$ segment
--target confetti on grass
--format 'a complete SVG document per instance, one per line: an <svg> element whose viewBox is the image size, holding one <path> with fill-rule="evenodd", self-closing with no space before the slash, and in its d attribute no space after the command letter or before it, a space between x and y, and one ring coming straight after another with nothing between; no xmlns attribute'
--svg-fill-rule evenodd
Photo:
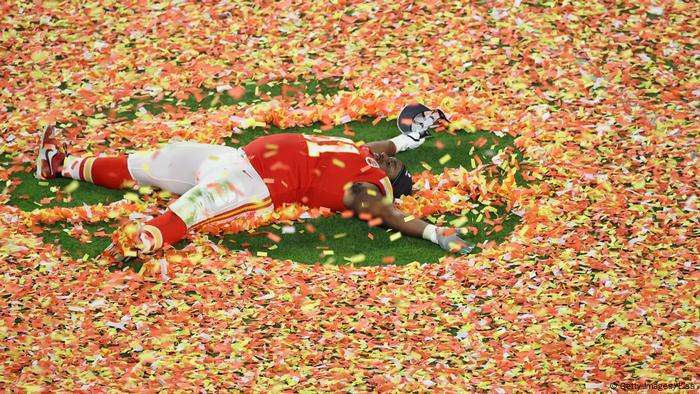
<svg viewBox="0 0 700 394"><path fill-rule="evenodd" d="M13 391L252 391L331 392L579 391L610 388L613 382L696 382L698 245L696 111L698 89L694 65L698 12L694 3L528 2L468 4L450 0L439 4L310 2L291 6L286 2L258 6L184 1L177 4L85 2L75 5L44 1L29 7L13 1L3 8L3 67L11 70L2 81L2 153L30 166L37 151L37 129L61 121L70 152L111 153L151 146L172 138L219 143L234 133L262 133L267 124L282 127L340 124L363 117L377 123L396 114L406 102L420 101L451 114L450 134L482 130L512 135L525 158L520 176L530 181L530 189L517 188L512 178L494 184L484 171L466 171L458 166L510 165L508 156L480 157L471 154L493 142L479 139L468 157L445 158L446 172L416 174L418 194L401 199L403 209L419 218L442 212L472 212L472 201L501 201L523 222L501 245L490 244L473 257L448 256L438 264L369 267L309 266L212 248L203 235L246 230L266 223L256 220L206 228L181 250L168 249L136 271L111 271L105 260L76 261L33 230L53 223L99 223L136 213L154 214L137 193L117 203L66 207L45 205L28 212L6 204L7 193L0 194L0 267L3 319L0 342L3 351L1 384ZM320 79L342 75L341 91L323 96L307 94L292 105L281 96L191 113L178 100L206 101L246 95L245 83ZM274 217L280 220L322 216L322 211L280 206ZM159 114L129 103L135 97L172 102ZM3 182L15 178L4 163L0 168ZM482 209L481 220L497 222ZM406 23L406 13L422 23ZM128 111L136 114L133 120L121 118Z"/></svg>

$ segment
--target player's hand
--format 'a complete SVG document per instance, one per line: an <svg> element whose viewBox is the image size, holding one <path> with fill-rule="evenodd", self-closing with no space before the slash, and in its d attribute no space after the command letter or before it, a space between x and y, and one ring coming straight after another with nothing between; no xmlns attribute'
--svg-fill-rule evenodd
<svg viewBox="0 0 700 394"><path fill-rule="evenodd" d="M437 236L438 244L445 250L454 253L465 255L469 254L473 249L475 245L471 242L462 239L456 229L443 227L437 230Z"/></svg>
<svg viewBox="0 0 700 394"><path fill-rule="evenodd" d="M126 262L140 257L146 249L142 235L143 224L131 222L119 227L111 236L112 242L105 250L102 255L107 258L119 262Z"/></svg>
<svg viewBox="0 0 700 394"><path fill-rule="evenodd" d="M425 141L425 136L421 136L421 133L417 131L413 132L402 134L392 138L390 140L396 147L397 153L403 151L415 149L421 146Z"/></svg>

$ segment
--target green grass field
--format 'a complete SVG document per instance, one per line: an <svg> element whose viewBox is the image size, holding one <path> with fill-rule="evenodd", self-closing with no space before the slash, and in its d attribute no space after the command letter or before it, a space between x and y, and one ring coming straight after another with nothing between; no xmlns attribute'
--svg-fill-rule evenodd
<svg viewBox="0 0 700 394"><path fill-rule="evenodd" d="M274 224L245 232L217 237L212 237L212 241L234 250L247 250L256 255L263 253L275 258L307 263L369 265L383 264L382 259L393 255L395 264L406 264L412 262L437 262L446 255L440 248L423 240L404 237L395 241L390 241L391 232L380 227L369 228L363 221L345 219L336 215L327 218L313 219L293 224ZM469 170L474 170L476 155L486 162L501 151L512 151L519 159L523 156L513 145L513 138L509 135L498 136L488 131L481 131L467 134L438 131L420 149L401 153L398 157L415 173L427 170L439 172L446 166L463 166ZM216 110L222 106L259 102L265 96L273 97L282 95L282 85L295 89L297 94L333 94L338 91L332 80L298 83L257 85L251 82L242 96L236 99L227 94L214 91L202 92L204 99L197 101L193 95L186 101L168 97L158 101L141 99L127 100L113 116L117 122L133 120L139 108L155 115L163 112L168 106L191 111L206 109ZM33 171L16 173L21 184L12 193L9 203L24 210L31 210L39 206L42 199L50 199L60 192L63 201L52 200L47 204L66 207L113 202L122 199L127 191L111 190L84 183L67 195L63 192L73 181L66 178L43 182L33 179ZM311 133L347 137L366 142L391 138L399 133L395 120L383 120L375 124L367 121L354 121L322 131L320 124L301 128L282 129L274 127L249 129L228 139L226 143L231 146L241 146L262 135L286 132ZM42 235L47 241L59 244L63 250L78 259L85 255L96 257L110 242L106 236L92 238L81 232L71 231L73 225L63 222L46 228ZM490 226L478 219L480 208L461 213L469 219L463 226L475 226L478 230L477 235L470 235L469 239L477 244L490 240L501 243L519 221L519 217L500 206L492 219L502 218L502 230L493 233ZM117 222L79 225L92 235L97 231L108 233L117 226ZM457 217L450 213L426 218L431 222L447 225ZM504 174L494 165L493 179L501 180ZM272 242L267 236L268 232L280 236L280 242ZM518 173L517 179L519 186L526 184ZM364 254L364 258L361 262L350 258ZM451 159L447 162L440 162L447 154ZM476 142L481 139L488 140L482 145ZM152 198L156 190L143 198ZM187 241L182 241L176 247L181 248ZM131 267L138 270L140 264L136 263ZM8 157L3 157L4 165L8 164ZM294 95L287 95L289 100L294 100ZM472 253L481 251L477 246ZM281 231L285 225L287 233Z"/></svg>
<svg viewBox="0 0 700 394"><path fill-rule="evenodd" d="M698 128L700 7L692 1L515 0L511 1L214 1L14 0L0 6L0 392L25 393L77 392L320 393L461 393L698 391L700 336L700 232ZM298 206L278 207L273 222L240 221L227 226L207 225L175 245L124 266L100 255L117 226L163 212L174 197L156 190L111 190L62 178L40 183L33 176L40 129L49 124L60 125L70 154L123 154L175 139L240 146L261 135L284 132L320 133L370 141L396 136L395 117L411 101L443 109L452 121L449 129L437 131L420 149L399 154L418 182L413 194L400 201L403 210L438 224L463 228L478 247L468 256L449 255L428 241L400 236L361 221Z"/></svg>

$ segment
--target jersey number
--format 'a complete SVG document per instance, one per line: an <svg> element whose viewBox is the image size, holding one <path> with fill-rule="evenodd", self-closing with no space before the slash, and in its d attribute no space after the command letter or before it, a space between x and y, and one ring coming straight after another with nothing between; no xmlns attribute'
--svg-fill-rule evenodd
<svg viewBox="0 0 700 394"><path fill-rule="evenodd" d="M304 137L307 143L308 153L309 157L318 157L323 153L331 152L336 153L349 153L360 154L359 150L352 140L340 137L317 136L305 135Z"/></svg>

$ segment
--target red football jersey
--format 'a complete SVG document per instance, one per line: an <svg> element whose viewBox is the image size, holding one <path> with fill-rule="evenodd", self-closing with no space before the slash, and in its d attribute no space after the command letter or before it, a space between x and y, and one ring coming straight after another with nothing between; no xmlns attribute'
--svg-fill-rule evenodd
<svg viewBox="0 0 700 394"><path fill-rule="evenodd" d="M391 183L386 174L378 165L368 146L364 145L360 146L351 140L345 138L302 134L276 134L260 137L243 147L252 165L263 179L269 189L272 201L277 207L285 203L295 203L299 202L311 207L326 207L336 211L346 210L343 199L346 189L355 182L365 182L377 185L385 196L394 199Z"/></svg>

